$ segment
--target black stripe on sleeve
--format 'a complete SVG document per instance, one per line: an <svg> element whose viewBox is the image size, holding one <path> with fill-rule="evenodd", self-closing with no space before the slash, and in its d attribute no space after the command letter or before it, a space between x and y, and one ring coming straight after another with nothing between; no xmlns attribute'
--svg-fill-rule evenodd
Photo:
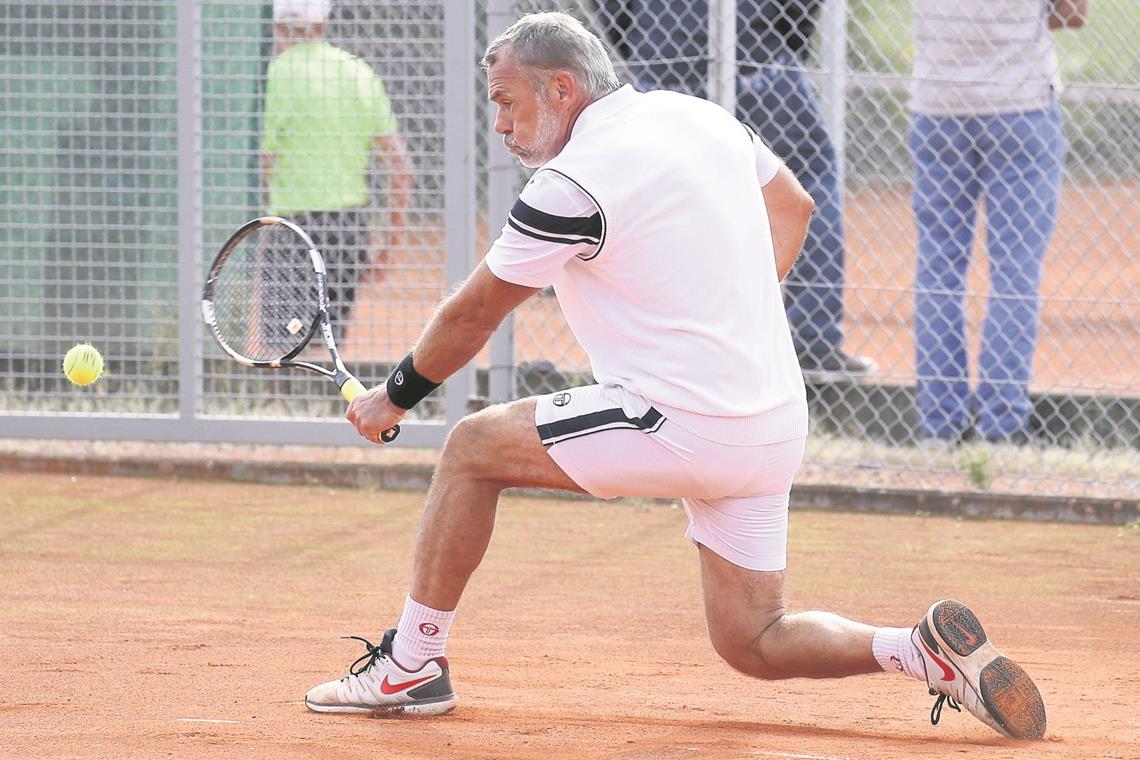
<svg viewBox="0 0 1140 760"><path fill-rule="evenodd" d="M548 242L564 244L583 244L596 245L599 241L594 238L557 237L541 234L527 227L520 225L512 216L508 218L508 224L520 233L532 238Z"/></svg>
<svg viewBox="0 0 1140 760"><path fill-rule="evenodd" d="M509 215L517 222L541 234L572 236L591 239L596 243L600 239L602 231L601 213L597 212L588 217L568 217L551 214L531 207L522 200L517 199Z"/></svg>

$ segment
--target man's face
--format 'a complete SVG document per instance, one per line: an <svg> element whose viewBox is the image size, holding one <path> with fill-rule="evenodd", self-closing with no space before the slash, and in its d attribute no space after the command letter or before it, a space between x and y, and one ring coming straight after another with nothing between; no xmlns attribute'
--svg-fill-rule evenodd
<svg viewBox="0 0 1140 760"><path fill-rule="evenodd" d="M561 108L556 89L549 84L537 93L510 54L501 55L488 69L488 97L497 107L495 131L503 136L504 144L527 168L535 168L554 158L566 144L568 136L566 109Z"/></svg>

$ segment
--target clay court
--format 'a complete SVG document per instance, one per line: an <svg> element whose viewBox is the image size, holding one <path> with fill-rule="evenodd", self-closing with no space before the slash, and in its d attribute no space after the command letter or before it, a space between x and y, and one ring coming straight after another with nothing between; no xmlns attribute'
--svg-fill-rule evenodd
<svg viewBox="0 0 1140 760"><path fill-rule="evenodd" d="M794 758L821 760L876 758L1140 758L1135 632L1140 626L1140 528L794 511L790 542L790 607L831 609L868 622L911 625L934 598L953 595L974 607L994 641L1029 670L1044 693L1050 719L1046 740L1027 744L1002 739L968 715L946 711L938 728L928 722L931 699L919 683L886 674L832 682L756 682L737 674L718 660L705 638L694 549L682 538L684 515L668 504L506 497L495 538L461 608L448 650L460 707L447 718L384 720L308 713L300 701L307 688L342 672L364 649L338 636L362 635L376 642L401 609L422 493L4 472L0 504L0 653L6 694L0 704L0 758Z"/></svg>

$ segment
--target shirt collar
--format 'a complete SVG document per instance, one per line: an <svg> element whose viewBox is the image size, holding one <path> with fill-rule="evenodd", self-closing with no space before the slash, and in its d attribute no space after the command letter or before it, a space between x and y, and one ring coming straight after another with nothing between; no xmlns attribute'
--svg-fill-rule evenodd
<svg viewBox="0 0 1140 760"><path fill-rule="evenodd" d="M625 84L614 91L589 104L579 115L571 131L571 138L590 127L591 125L609 118L634 103L641 93L637 91L629 84Z"/></svg>

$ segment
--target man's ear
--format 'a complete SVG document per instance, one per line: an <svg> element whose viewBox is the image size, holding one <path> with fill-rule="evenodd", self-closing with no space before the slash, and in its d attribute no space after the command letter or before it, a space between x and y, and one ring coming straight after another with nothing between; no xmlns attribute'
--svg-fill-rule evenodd
<svg viewBox="0 0 1140 760"><path fill-rule="evenodd" d="M564 102L573 98L577 93L577 83L572 74L564 71L559 71L551 78L551 88L553 93L559 101Z"/></svg>

